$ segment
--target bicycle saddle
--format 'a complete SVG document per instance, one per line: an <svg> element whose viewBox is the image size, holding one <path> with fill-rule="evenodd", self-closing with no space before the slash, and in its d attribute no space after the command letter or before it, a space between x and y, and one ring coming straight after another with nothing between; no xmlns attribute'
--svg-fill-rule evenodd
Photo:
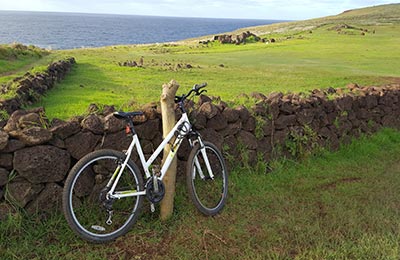
<svg viewBox="0 0 400 260"><path fill-rule="evenodd" d="M114 112L113 114L116 118L121 119L126 119L124 120L131 119L132 117L139 116L140 116L144 114L144 113L140 111L129 112L125 112L119 111L121 112Z"/></svg>

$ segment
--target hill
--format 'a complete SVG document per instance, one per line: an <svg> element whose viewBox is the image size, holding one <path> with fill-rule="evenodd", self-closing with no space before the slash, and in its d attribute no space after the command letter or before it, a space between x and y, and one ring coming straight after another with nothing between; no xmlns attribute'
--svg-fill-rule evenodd
<svg viewBox="0 0 400 260"><path fill-rule="evenodd" d="M376 26L400 24L400 4L389 4L385 5L381 5L363 8L359 9L347 10L337 15L307 20L275 24L263 26L250 27L241 29L232 33L238 33L249 30L258 34L263 35L273 33L280 33L290 31L295 31L310 30L330 24L344 24L348 23L360 26Z"/></svg>

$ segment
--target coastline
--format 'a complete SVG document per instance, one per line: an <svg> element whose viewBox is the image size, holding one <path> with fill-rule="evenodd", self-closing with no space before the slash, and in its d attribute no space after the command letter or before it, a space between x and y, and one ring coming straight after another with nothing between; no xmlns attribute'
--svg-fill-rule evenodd
<svg viewBox="0 0 400 260"><path fill-rule="evenodd" d="M282 22L281 20L239 19L233 19L170 17L127 15L95 14L63 13L0 11L0 25L0 38L3 44L17 42L26 45L34 45L42 48L54 50L61 50L122 45L168 43L185 41L189 39L227 32L258 25L263 25ZM30 24L29 30L25 25Z"/></svg>

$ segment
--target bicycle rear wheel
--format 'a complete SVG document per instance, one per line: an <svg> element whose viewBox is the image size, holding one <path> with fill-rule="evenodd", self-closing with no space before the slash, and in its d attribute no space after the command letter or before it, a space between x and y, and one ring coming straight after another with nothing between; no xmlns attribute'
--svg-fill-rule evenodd
<svg viewBox="0 0 400 260"><path fill-rule="evenodd" d="M108 190L106 186L111 177L123 163L125 156L122 152L110 150L99 150L91 153L82 158L71 170L65 184L63 194L63 211L69 225L75 233L84 239L91 242L102 243L110 241L128 232L137 219L141 210L143 200L143 196L134 196L117 199L111 199L106 196ZM140 172L135 164L129 160L114 191L125 192L143 191L143 181Z"/></svg>
<svg viewBox="0 0 400 260"><path fill-rule="evenodd" d="M225 204L228 191L228 173L221 153L216 146L208 142L204 142L204 147L207 159L208 159L210 168L207 165L206 160L201 151L202 149L198 143L193 148L188 158L186 174L187 174L187 184L189 195L195 206L199 211L206 215L216 215L222 210ZM210 173L211 169L212 176Z"/></svg>

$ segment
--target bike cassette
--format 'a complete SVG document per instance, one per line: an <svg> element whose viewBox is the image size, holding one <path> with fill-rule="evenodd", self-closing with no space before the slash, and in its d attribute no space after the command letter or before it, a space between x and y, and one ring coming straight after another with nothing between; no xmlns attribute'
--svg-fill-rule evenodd
<svg viewBox="0 0 400 260"><path fill-rule="evenodd" d="M146 196L148 200L152 203L159 203L163 198L165 194L165 187L162 181L158 179L157 180L158 191L155 190L153 178L149 178L146 183Z"/></svg>

